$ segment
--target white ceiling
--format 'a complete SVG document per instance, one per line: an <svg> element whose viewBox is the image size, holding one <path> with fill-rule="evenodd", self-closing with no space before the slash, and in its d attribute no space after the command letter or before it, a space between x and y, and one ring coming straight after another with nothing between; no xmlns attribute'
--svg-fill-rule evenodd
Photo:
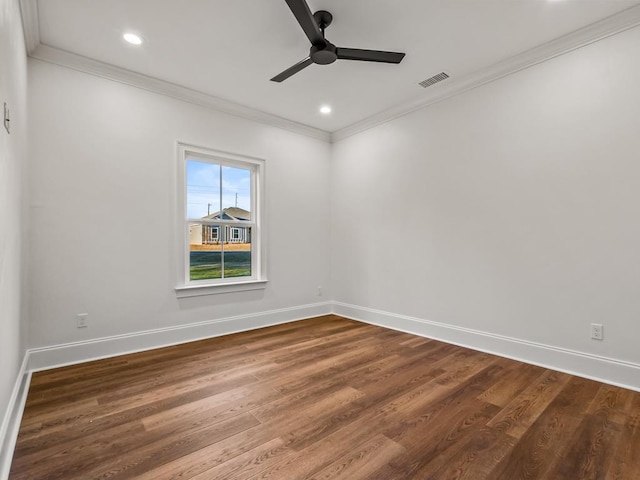
<svg viewBox="0 0 640 480"><path fill-rule="evenodd" d="M342 60L327 66L312 65L282 83L270 82L270 78L308 56L309 43L284 0L37 0L40 43L179 85L327 132L335 132L400 105L418 102L433 89L446 88L445 83L471 78L475 73L596 22L639 4L638 0L308 0L312 12L324 8L332 13L335 19L325 34L337 46L406 52L406 56L400 66ZM444 70L452 78L425 90L417 83ZM145 39L142 46L134 47L121 40L125 30L138 33ZM317 110L322 103L333 106L332 115L324 116Z"/></svg>

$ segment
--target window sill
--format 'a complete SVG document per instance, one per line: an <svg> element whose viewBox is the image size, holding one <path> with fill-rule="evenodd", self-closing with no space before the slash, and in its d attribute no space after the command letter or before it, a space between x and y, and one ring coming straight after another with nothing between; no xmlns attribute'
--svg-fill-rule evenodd
<svg viewBox="0 0 640 480"><path fill-rule="evenodd" d="M266 289L267 280L252 280L252 281L232 283L209 285L180 286L175 288L176 296L180 298L211 295L238 292Z"/></svg>

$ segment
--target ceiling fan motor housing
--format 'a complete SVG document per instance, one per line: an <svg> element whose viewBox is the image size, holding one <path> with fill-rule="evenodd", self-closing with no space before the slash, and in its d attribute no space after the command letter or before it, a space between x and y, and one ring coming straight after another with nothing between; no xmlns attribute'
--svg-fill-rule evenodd
<svg viewBox="0 0 640 480"><path fill-rule="evenodd" d="M310 56L314 63L322 65L331 64L337 60L337 47L329 42L326 42L325 45L313 45L310 50Z"/></svg>

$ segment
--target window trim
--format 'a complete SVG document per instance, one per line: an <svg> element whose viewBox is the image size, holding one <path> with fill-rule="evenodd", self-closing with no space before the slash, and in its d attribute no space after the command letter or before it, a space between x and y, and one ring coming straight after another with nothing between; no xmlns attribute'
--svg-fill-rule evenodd
<svg viewBox="0 0 640 480"><path fill-rule="evenodd" d="M186 297L252 290L265 288L267 283L266 268L266 239L264 223L265 211L264 203L265 163L264 159L178 142L177 147L177 177L176 226L177 256L179 262L177 270L177 280L175 290L178 297ZM232 227L237 226L251 226L252 275L248 277L235 277L206 280L189 280L189 226L190 220L187 215L186 167L188 159L214 163L223 166L250 168L252 172L251 193L252 223L226 220L204 221L200 225L212 224Z"/></svg>

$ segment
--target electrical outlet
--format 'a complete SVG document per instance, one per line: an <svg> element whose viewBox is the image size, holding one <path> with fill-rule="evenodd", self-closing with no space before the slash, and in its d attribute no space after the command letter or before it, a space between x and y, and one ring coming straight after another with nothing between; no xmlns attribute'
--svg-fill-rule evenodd
<svg viewBox="0 0 640 480"><path fill-rule="evenodd" d="M86 328L88 325L88 313L79 313L81 314L77 314L77 328Z"/></svg>
<svg viewBox="0 0 640 480"><path fill-rule="evenodd" d="M602 324L598 324L592 323L591 326L591 338L594 339L599 340L603 340L603 326Z"/></svg>
<svg viewBox="0 0 640 480"><path fill-rule="evenodd" d="M318 286L317 293L318 296L322 296L323 294L322 290L322 286Z"/></svg>

